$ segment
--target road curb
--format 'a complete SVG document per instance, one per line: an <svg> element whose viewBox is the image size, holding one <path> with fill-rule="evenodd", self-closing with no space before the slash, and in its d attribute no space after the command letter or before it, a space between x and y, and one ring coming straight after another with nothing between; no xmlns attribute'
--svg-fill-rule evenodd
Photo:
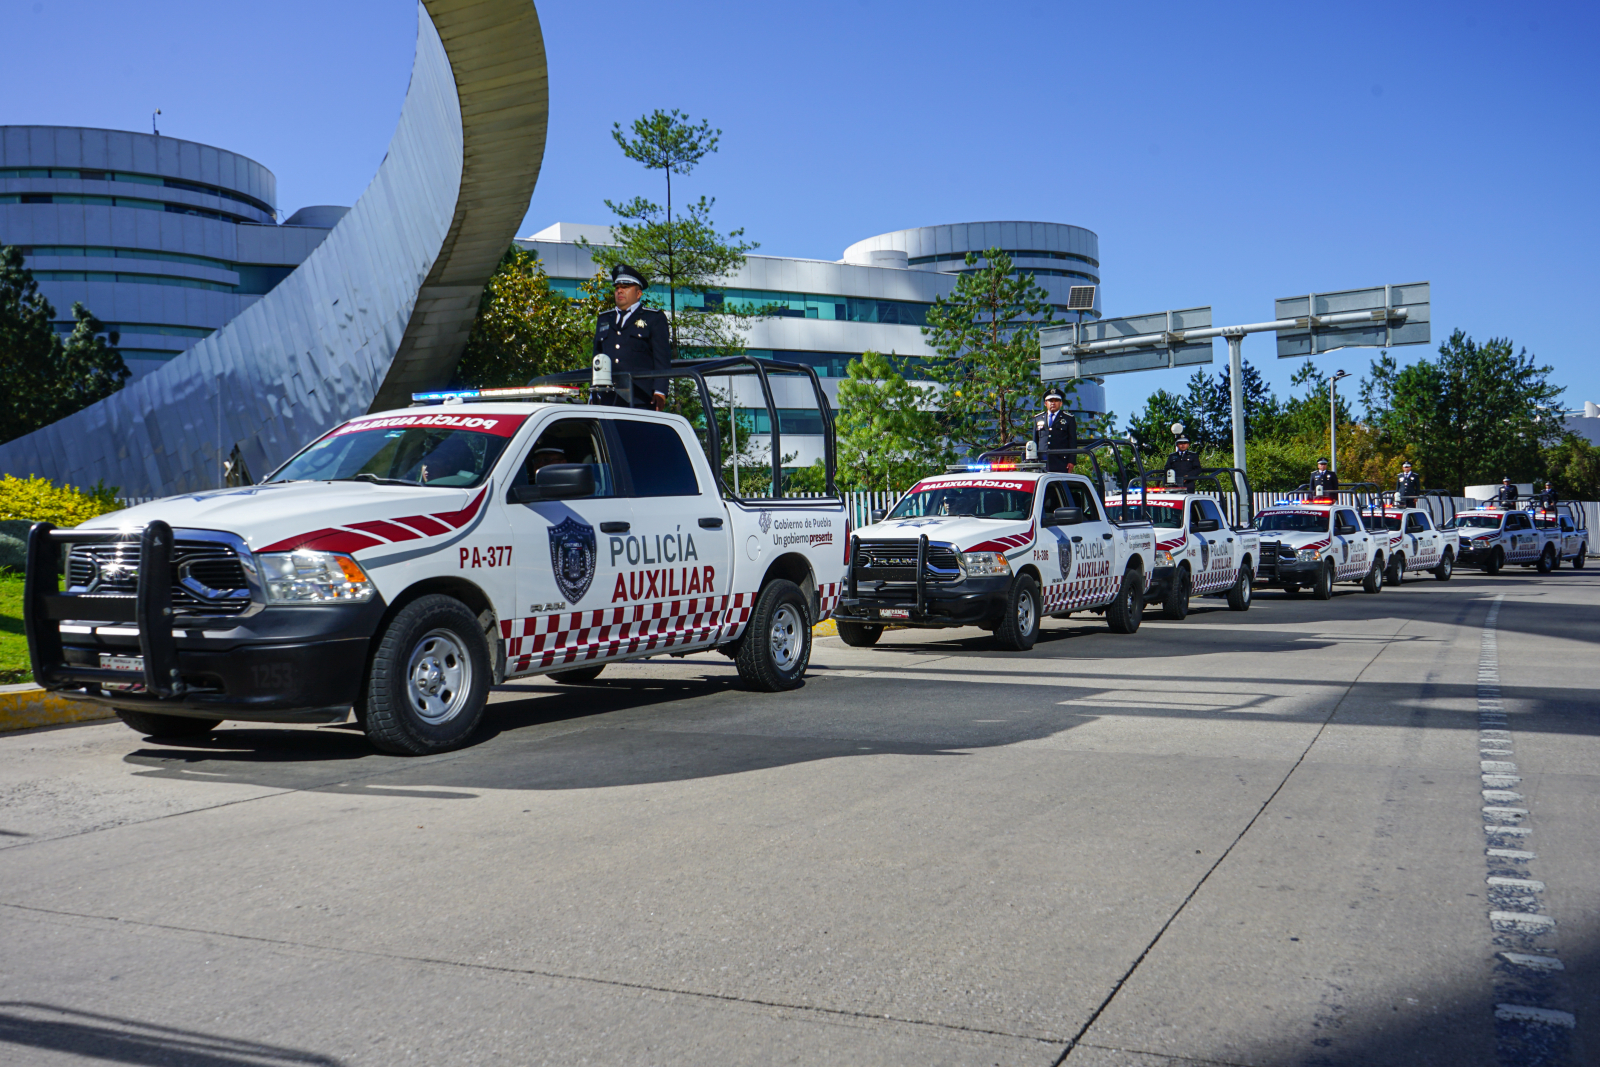
<svg viewBox="0 0 1600 1067"><path fill-rule="evenodd" d="M48 693L36 684L0 687L0 732L6 732L111 718L115 713L106 708L90 702L69 699Z"/></svg>

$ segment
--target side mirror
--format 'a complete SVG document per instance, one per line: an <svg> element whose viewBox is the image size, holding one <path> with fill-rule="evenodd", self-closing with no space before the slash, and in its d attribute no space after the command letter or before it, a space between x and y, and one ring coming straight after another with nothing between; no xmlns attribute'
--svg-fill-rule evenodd
<svg viewBox="0 0 1600 1067"><path fill-rule="evenodd" d="M1219 530L1219 524L1217 520L1211 519L1199 519L1193 521L1191 525L1192 532L1199 533L1213 532Z"/></svg>
<svg viewBox="0 0 1600 1067"><path fill-rule="evenodd" d="M585 464L549 464L535 472L535 485L544 499L562 499L592 496L595 492L595 481L592 466Z"/></svg>
<svg viewBox="0 0 1600 1067"><path fill-rule="evenodd" d="M871 511L869 516L871 524L876 524L882 522L886 516L886 509L876 509Z"/></svg>
<svg viewBox="0 0 1600 1067"><path fill-rule="evenodd" d="M1055 509L1050 518L1052 525L1074 525L1081 524L1084 520L1084 514L1083 509L1076 507L1064 507Z"/></svg>

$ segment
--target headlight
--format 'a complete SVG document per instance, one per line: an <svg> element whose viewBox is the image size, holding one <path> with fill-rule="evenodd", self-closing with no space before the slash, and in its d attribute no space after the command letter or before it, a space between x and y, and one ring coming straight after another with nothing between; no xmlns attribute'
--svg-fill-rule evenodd
<svg viewBox="0 0 1600 1067"><path fill-rule="evenodd" d="M987 552L962 552L959 557L962 570L967 577L1009 576L1012 572L1009 562L1003 553Z"/></svg>
<svg viewBox="0 0 1600 1067"><path fill-rule="evenodd" d="M1155 565L1165 567L1174 565L1173 555L1169 550L1157 549L1155 552Z"/></svg>
<svg viewBox="0 0 1600 1067"><path fill-rule="evenodd" d="M262 554L256 557L261 565L268 603L277 604L309 604L331 602L366 602L375 595L375 588L361 566L350 556L331 552L300 550L295 552Z"/></svg>
<svg viewBox="0 0 1600 1067"><path fill-rule="evenodd" d="M1297 557L1300 562L1308 562L1315 563L1319 558L1319 550L1312 548L1298 550Z"/></svg>

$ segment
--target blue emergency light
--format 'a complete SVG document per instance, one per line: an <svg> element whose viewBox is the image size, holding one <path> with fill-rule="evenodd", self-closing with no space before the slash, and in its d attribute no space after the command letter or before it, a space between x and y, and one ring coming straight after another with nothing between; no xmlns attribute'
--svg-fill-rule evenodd
<svg viewBox="0 0 1600 1067"><path fill-rule="evenodd" d="M411 394L412 403L439 403L454 400L458 402L498 400L533 399L559 396L570 397L578 395L578 387L562 385L541 385L533 386L431 391Z"/></svg>

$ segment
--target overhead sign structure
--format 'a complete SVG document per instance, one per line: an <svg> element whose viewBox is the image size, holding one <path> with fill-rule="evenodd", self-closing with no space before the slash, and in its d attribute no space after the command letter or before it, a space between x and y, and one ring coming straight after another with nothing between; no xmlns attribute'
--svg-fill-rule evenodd
<svg viewBox="0 0 1600 1067"><path fill-rule="evenodd" d="M1208 306L1049 327L1040 331L1041 375L1044 381L1061 380L1210 363L1213 359L1211 334L1203 339L1191 339L1192 331L1211 327L1212 308Z"/></svg>
<svg viewBox="0 0 1600 1067"><path fill-rule="evenodd" d="M1275 319L1296 321L1296 327L1277 329L1277 354L1279 358L1307 356L1346 347L1387 347L1430 342L1430 282L1420 282L1281 298L1275 301Z"/></svg>

